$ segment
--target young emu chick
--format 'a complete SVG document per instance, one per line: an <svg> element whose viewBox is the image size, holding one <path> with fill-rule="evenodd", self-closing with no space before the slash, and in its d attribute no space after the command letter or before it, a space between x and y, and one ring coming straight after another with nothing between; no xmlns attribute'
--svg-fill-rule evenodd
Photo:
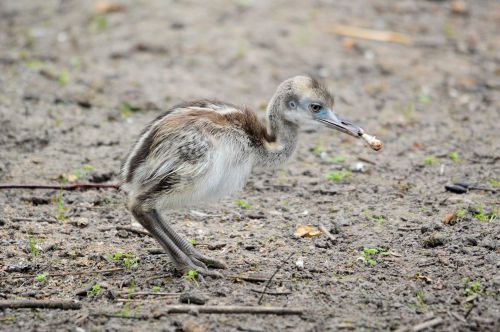
<svg viewBox="0 0 500 332"><path fill-rule="evenodd" d="M161 212L215 200L242 188L254 167L270 168L280 166L292 155L297 143L299 128L309 122L326 125L357 137L364 135L362 129L346 121L341 120L332 110L334 101L330 93L315 80L305 76L298 76L285 81L278 87L267 108L268 126L263 125L252 111L229 104L207 100L191 102L176 106L154 120L144 129L122 166L122 187L127 193L127 206L133 215L157 240L178 268L183 271L195 269L202 274L216 276L220 274L206 267L225 268L225 264L200 253L188 242L174 231Z"/></svg>

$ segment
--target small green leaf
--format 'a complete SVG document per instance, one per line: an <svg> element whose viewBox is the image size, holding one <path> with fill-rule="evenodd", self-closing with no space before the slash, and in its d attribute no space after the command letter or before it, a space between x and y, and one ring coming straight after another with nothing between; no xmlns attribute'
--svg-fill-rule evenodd
<svg viewBox="0 0 500 332"><path fill-rule="evenodd" d="M450 159L455 162L458 162L459 160L459 155L457 151L453 151L455 152L451 152L449 155Z"/></svg>
<svg viewBox="0 0 500 332"><path fill-rule="evenodd" d="M69 74L67 70L63 69L59 74L58 81L60 85L66 85L69 81Z"/></svg>
<svg viewBox="0 0 500 332"><path fill-rule="evenodd" d="M45 273L41 273L43 274L37 274L35 278L36 281L41 282L45 281L47 276L47 274Z"/></svg>
<svg viewBox="0 0 500 332"><path fill-rule="evenodd" d="M242 199L237 199L235 202L237 205L245 209L250 209L252 207L249 203Z"/></svg>
<svg viewBox="0 0 500 332"><path fill-rule="evenodd" d="M418 98L418 102L423 104L427 104L430 103L431 100L429 96L425 95L419 95Z"/></svg>
<svg viewBox="0 0 500 332"><path fill-rule="evenodd" d="M424 163L428 164L429 165L434 165L436 162L436 157L434 156L428 156L424 158Z"/></svg>

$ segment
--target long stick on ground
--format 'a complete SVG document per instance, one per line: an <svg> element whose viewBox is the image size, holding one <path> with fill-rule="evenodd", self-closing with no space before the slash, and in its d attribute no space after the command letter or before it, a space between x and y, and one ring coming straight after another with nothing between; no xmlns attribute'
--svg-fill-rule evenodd
<svg viewBox="0 0 500 332"><path fill-rule="evenodd" d="M118 317L136 319L157 319L170 314L180 313L178 314L197 312L195 313L214 314L264 314L287 315L301 315L305 311L301 308L282 307L246 306L208 306L186 305L162 305L160 309L150 314L141 314L123 317L116 313L96 312L92 314L95 316Z"/></svg>
<svg viewBox="0 0 500 332"><path fill-rule="evenodd" d="M108 188L115 189L119 190L120 188L119 184L115 183L76 183L72 184L50 185L28 184L18 184L4 183L0 183L0 190L3 189L47 189L66 190L89 189L97 189Z"/></svg>
<svg viewBox="0 0 500 332"><path fill-rule="evenodd" d="M114 269L102 270L80 271L69 272L63 273L53 273L47 272L47 276L50 277L57 277L73 275L88 275L93 274L108 273L122 271L126 269L122 268L112 268ZM21 275L4 277L0 278L0 280L12 279L33 278L37 276L36 274L30 274L28 275Z"/></svg>
<svg viewBox="0 0 500 332"><path fill-rule="evenodd" d="M72 310L76 310L81 308L81 303L69 300L0 300L0 309L4 309L9 308L13 309L28 308L53 309Z"/></svg>

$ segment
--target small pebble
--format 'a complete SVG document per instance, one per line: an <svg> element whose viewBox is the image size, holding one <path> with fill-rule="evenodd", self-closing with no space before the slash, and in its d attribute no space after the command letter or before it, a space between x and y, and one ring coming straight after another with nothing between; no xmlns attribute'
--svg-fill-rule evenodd
<svg viewBox="0 0 500 332"><path fill-rule="evenodd" d="M198 293L194 292L186 292L181 294L179 299L180 303L192 304L201 305L206 304L207 300L204 296Z"/></svg>
<svg viewBox="0 0 500 332"><path fill-rule="evenodd" d="M366 172L365 164L361 162L356 162L350 166L350 170L353 172L363 173Z"/></svg>
<svg viewBox="0 0 500 332"><path fill-rule="evenodd" d="M432 235L426 239L425 239L423 244L425 248L433 248L441 246L445 244L446 240L447 239L443 236L439 234L435 234L433 235Z"/></svg>
<svg viewBox="0 0 500 332"><path fill-rule="evenodd" d="M304 262L303 258L299 258L295 263L296 267L300 270L304 269Z"/></svg>
<svg viewBox="0 0 500 332"><path fill-rule="evenodd" d="M128 238L129 234L126 230L119 230L116 235L121 238Z"/></svg>

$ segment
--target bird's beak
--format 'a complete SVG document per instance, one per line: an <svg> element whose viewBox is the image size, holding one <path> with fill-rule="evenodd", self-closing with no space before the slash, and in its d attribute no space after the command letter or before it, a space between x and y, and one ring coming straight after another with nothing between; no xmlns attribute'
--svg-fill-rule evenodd
<svg viewBox="0 0 500 332"><path fill-rule="evenodd" d="M358 126L348 121L341 119L336 113L329 109L324 109L326 110L321 111L316 119L320 122L324 124L328 127L333 128L350 135L355 137L359 137L363 134L363 130Z"/></svg>

